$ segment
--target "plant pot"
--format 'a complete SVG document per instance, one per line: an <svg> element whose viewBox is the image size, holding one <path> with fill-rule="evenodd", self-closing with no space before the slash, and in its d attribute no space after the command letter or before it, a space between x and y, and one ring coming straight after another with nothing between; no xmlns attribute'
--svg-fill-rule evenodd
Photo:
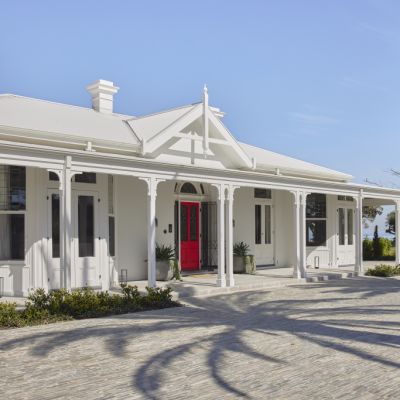
<svg viewBox="0 0 400 400"><path fill-rule="evenodd" d="M233 259L233 271L234 273L238 273L255 274L256 272L256 266L255 262L254 257L253 255L241 256L235 256L234 254Z"/></svg>
<svg viewBox="0 0 400 400"><path fill-rule="evenodd" d="M170 260L159 260L161 261L156 261L156 280L159 281L166 281L171 280L173 276L173 272L172 265Z"/></svg>

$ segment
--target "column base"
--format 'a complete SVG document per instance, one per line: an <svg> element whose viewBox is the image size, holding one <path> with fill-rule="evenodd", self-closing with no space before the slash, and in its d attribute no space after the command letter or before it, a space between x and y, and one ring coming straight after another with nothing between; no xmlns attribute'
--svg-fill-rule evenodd
<svg viewBox="0 0 400 400"><path fill-rule="evenodd" d="M223 277L219 277L218 276L217 281L216 283L218 287L226 287L226 279L224 275Z"/></svg>
<svg viewBox="0 0 400 400"><path fill-rule="evenodd" d="M234 287L235 285L234 279L233 277L231 278L228 277L226 281L226 286L229 287Z"/></svg>
<svg viewBox="0 0 400 400"><path fill-rule="evenodd" d="M296 279L300 279L302 278L301 273L299 268L295 267L293 269L293 278Z"/></svg>

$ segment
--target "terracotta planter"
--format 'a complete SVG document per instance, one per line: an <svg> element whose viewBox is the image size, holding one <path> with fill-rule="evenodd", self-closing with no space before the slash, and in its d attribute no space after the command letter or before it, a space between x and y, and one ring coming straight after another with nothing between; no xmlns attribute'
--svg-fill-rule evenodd
<svg viewBox="0 0 400 400"><path fill-rule="evenodd" d="M172 279L173 275L172 262L169 260L159 260L161 261L156 261L156 280L159 281L168 281Z"/></svg>

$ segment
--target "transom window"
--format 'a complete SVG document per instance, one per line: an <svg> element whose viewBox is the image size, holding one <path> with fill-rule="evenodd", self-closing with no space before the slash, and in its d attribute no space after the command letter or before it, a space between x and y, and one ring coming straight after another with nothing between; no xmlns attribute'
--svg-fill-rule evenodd
<svg viewBox="0 0 400 400"><path fill-rule="evenodd" d="M188 182L187 182L183 184L180 190L181 193L190 194L197 194L197 191L195 187L192 183Z"/></svg>
<svg viewBox="0 0 400 400"><path fill-rule="evenodd" d="M75 175L73 179L74 179L74 182L81 183L96 184L96 173L84 172L85 173ZM49 172L49 180L52 181L59 181L59 178L57 174L53 172Z"/></svg>
<svg viewBox="0 0 400 400"><path fill-rule="evenodd" d="M0 260L23 260L25 257L25 221L26 199L26 167L0 165Z"/></svg>
<svg viewBox="0 0 400 400"><path fill-rule="evenodd" d="M306 245L315 247L316 246L326 246L326 195L317 193L313 193L307 196L306 209Z"/></svg>
<svg viewBox="0 0 400 400"><path fill-rule="evenodd" d="M254 191L254 196L255 198L266 199L271 199L272 197L272 193L271 189L255 188Z"/></svg>
<svg viewBox="0 0 400 400"><path fill-rule="evenodd" d="M349 196L339 195L338 198L339 201L346 201L351 202L353 201L353 197L351 196Z"/></svg>

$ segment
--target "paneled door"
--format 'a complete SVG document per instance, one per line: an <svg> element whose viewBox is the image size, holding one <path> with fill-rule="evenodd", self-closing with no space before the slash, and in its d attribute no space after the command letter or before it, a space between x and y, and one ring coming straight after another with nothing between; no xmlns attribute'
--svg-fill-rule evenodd
<svg viewBox="0 0 400 400"><path fill-rule="evenodd" d="M98 286L100 281L100 269L99 244L100 240L99 235L98 206L99 197L97 192L81 191L73 191L72 213L73 225L72 223L73 231L72 259L75 263L75 287Z"/></svg>
<svg viewBox="0 0 400 400"><path fill-rule="evenodd" d="M274 264L274 256L273 233L273 221L272 204L255 204L255 260L258 265L269 265Z"/></svg>
<svg viewBox="0 0 400 400"><path fill-rule="evenodd" d="M180 207L180 258L182 270L195 270L199 269L200 259L199 222L199 203L195 202L181 202Z"/></svg>
<svg viewBox="0 0 400 400"><path fill-rule="evenodd" d="M346 207L339 207L337 210L337 247L338 251L337 258L337 265L351 265L355 263L355 256L354 233L354 209Z"/></svg>

